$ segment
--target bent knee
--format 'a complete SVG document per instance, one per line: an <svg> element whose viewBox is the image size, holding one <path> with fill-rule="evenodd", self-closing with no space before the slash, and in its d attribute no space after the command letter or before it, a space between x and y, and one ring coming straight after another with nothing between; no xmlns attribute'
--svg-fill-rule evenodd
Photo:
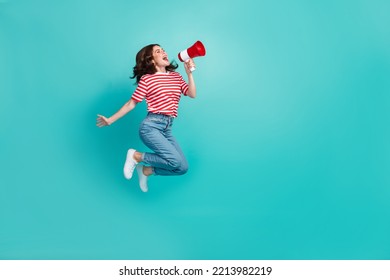
<svg viewBox="0 0 390 280"><path fill-rule="evenodd" d="M177 159L169 161L169 164L174 172L179 175L183 175L183 174L187 173L188 169L188 163L184 160L175 160Z"/></svg>
<svg viewBox="0 0 390 280"><path fill-rule="evenodd" d="M181 163L180 159L175 159L177 158L168 160L168 164L171 168L173 170L180 169L182 165L182 161Z"/></svg>
<svg viewBox="0 0 390 280"><path fill-rule="evenodd" d="M182 175L186 173L187 173L188 169L188 165L187 164L183 164L178 168L176 169L177 173L177 174Z"/></svg>

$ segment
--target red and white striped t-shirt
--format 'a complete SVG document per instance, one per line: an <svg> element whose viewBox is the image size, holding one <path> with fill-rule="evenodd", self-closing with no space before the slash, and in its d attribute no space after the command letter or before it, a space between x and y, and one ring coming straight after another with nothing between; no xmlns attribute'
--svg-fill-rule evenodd
<svg viewBox="0 0 390 280"><path fill-rule="evenodd" d="M135 91L132 96L132 99L137 102L141 102L145 97L147 105L147 108L149 112L167 115L177 117L178 106L182 92L185 96L188 91L188 85L180 74L176 72L158 73L152 74L146 74L142 76Z"/></svg>

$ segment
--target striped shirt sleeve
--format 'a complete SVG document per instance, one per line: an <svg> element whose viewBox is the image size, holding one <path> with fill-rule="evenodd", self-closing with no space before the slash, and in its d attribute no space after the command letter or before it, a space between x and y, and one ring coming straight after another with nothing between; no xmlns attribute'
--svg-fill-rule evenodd
<svg viewBox="0 0 390 280"><path fill-rule="evenodd" d="M189 88L188 85L184 80L182 76L180 74L180 83L181 91L184 95L188 95L187 94Z"/></svg>
<svg viewBox="0 0 390 280"><path fill-rule="evenodd" d="M144 80L142 76L141 78L136 89L131 98L138 103L139 102L140 102L144 99L146 95L148 90L147 85L145 79Z"/></svg>

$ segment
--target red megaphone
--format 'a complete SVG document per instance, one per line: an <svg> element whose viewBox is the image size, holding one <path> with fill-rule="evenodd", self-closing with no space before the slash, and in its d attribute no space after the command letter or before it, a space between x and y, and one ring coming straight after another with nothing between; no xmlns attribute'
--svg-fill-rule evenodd
<svg viewBox="0 0 390 280"><path fill-rule="evenodd" d="M178 57L181 62L187 61L191 58L197 57L199 56L203 56L206 54L206 50L202 42L198 41L197 42L187 49L182 51L178 54ZM191 72L195 70L195 66L190 69Z"/></svg>

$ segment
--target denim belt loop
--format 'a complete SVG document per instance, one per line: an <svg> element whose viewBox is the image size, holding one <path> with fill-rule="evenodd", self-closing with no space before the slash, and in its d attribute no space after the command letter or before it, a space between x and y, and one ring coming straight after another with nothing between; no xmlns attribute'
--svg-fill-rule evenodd
<svg viewBox="0 0 390 280"><path fill-rule="evenodd" d="M165 128L166 129L170 126L172 125L172 117L168 116L166 116L167 118L167 124Z"/></svg>

